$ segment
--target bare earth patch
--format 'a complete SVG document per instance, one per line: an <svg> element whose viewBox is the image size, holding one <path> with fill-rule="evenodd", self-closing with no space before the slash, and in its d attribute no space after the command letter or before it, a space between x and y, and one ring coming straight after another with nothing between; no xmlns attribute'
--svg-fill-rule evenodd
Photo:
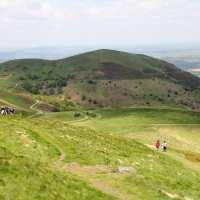
<svg viewBox="0 0 200 200"><path fill-rule="evenodd" d="M114 196L122 200L132 200L133 198L122 191L121 190L116 184L116 179L118 180L128 173L116 173L118 169L117 167L107 166L102 165L88 166L82 166L75 162L74 162L66 164L61 168L66 171L77 175L85 179L94 187L98 189Z"/></svg>
<svg viewBox="0 0 200 200"><path fill-rule="evenodd" d="M173 199L180 197L176 194L172 194L164 190L161 190L162 193Z"/></svg>

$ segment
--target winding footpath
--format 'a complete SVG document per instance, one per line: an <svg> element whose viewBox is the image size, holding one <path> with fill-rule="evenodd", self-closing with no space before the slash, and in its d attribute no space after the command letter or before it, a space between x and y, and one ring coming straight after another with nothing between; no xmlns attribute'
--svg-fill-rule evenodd
<svg viewBox="0 0 200 200"><path fill-rule="evenodd" d="M15 88L21 83L23 82L18 82L14 87L8 90L9 91L10 91Z"/></svg>
<svg viewBox="0 0 200 200"><path fill-rule="evenodd" d="M34 108L32 108L40 102L39 100L35 100L37 101L32 105L30 107L31 110L36 111L36 113L30 116L29 117L29 118L39 114L44 114L44 112L42 111L40 111Z"/></svg>

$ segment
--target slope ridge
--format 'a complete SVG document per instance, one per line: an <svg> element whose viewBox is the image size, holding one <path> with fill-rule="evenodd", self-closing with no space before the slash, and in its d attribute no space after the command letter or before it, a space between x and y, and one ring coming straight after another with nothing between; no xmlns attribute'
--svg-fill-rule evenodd
<svg viewBox="0 0 200 200"><path fill-rule="evenodd" d="M7 77L7 82L11 82L15 84L19 81L23 83L13 88L18 92L27 91L34 94L53 95L57 96L61 94L63 99L66 93L74 104L79 104L88 108L95 108L99 106L107 106L120 107L125 106L148 105L156 106L156 104L161 105L184 107L191 109L199 109L198 103L200 83L200 79L189 73L177 68L173 65L164 61L144 55L127 53L119 51L103 49L85 53L58 60L24 59L10 61L0 64L0 71L3 77ZM12 73L12 76L8 76Z"/></svg>

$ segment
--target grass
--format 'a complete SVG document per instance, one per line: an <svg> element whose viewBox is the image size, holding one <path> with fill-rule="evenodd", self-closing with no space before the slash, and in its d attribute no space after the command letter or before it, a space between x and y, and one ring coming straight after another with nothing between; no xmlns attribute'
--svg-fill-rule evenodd
<svg viewBox="0 0 200 200"><path fill-rule="evenodd" d="M153 99L157 95L165 99L169 89L172 88L180 93L182 99L189 98L188 93L184 93L182 86L159 79L153 80L136 79L132 80L96 80L96 84L89 85L84 81L71 79L64 90L73 93L72 97L79 103L82 93L86 93L87 99L83 102L89 105L88 98L97 99L102 104L108 105L112 101L115 106L123 105L128 106L139 103L144 107L113 109L109 106L102 109L90 110L82 112L80 107L80 117L74 117L74 112L67 112L49 113L45 115L37 115L33 118L20 117L18 112L14 115L0 116L0 124L2 128L0 132L0 199L107 199L132 199L136 200L147 199L169 199L173 197L177 199L200 199L199 189L200 185L200 163L199 159L200 145L199 137L200 113L181 109L163 107L163 105L176 106L178 98L172 90L166 104ZM115 60L117 64L132 67L132 60L136 60L134 68L140 71L145 67L159 71L158 62L152 58L140 55L133 55L117 52L110 51L102 50L67 59L59 60L55 62L51 61L28 59L13 61L2 64L0 69L3 76L10 75L8 79L16 83L22 71L26 74L31 73L33 68L41 80L51 69L53 74L61 72L68 75L78 74L78 78L83 79L86 75L93 75L91 69L96 70L101 68L97 63ZM17 112L22 108L26 117L36 112L29 109L35 99L27 95L22 98L1 88L0 93L2 106L6 103L15 105ZM166 140L168 145L167 152L155 151L155 142L158 138L162 141ZM119 166L133 167L138 173L121 173L117 170ZM9 82L1 82L2 88L6 87L10 88L14 86ZM147 100L151 105L145 107ZM9 73L8 69L12 69L13 73ZM188 102L196 100L191 98ZM40 107L36 104L35 109ZM153 88L149 85L151 81ZM47 100L51 99L47 96Z"/></svg>
<svg viewBox="0 0 200 200"><path fill-rule="evenodd" d="M45 199L48 194L50 199L63 198L70 198L66 195L71 194L71 199L79 199L76 195L84 193L82 199L98 198L109 199L126 199L145 199L149 196L152 199L169 199L166 195L161 193L160 190L165 190L172 194L176 193L181 197L185 196L198 198L198 182L200 174L189 169L180 162L173 159L168 156L150 149L136 141L119 136L112 135L86 128L77 127L63 124L57 121L48 121L40 119L33 119L16 116L1 116L1 124L7 127L1 134L0 146L1 148L1 172L6 171L1 178L1 194L4 199L8 193L10 199L14 198L29 199ZM137 170L137 174L122 174L114 172L116 167L121 165L133 167ZM113 167L113 173L103 172L92 168L97 165L104 166L104 168ZM77 168L62 170L61 167L67 164L75 162L79 164ZM58 159L60 155L65 155L58 166L54 164ZM16 183L22 189L17 191L15 187ZM84 168L84 166L92 166L89 168ZM182 175L177 177L181 171ZM191 188L186 187L191 184ZM118 188L116 192L113 188ZM145 190L145 194L140 192Z"/></svg>
<svg viewBox="0 0 200 200"><path fill-rule="evenodd" d="M53 113L42 116L43 119L54 120L60 121L63 122L74 122L83 120L87 117L83 115L83 114L77 117L74 117L75 112L61 112L63 113L57 112L59 113Z"/></svg>
<svg viewBox="0 0 200 200"><path fill-rule="evenodd" d="M170 199L167 195L160 191L166 191L171 194L177 194L181 198L187 197L196 198L200 197L198 191L200 176L199 171L194 171L180 162L161 152L157 152L148 148L141 143L134 140L119 136L111 135L101 131L97 131L87 128L66 125L57 121L49 121L41 119L24 118L16 115L14 116L0 116L0 122L6 129L0 132L1 137L0 141L1 153L0 157L1 165L1 186L0 186L2 198L41 199L49 198L54 199L58 198L63 199L70 199L69 193L72 199L118 199L161 199ZM121 174L116 172L116 167L121 165L135 168L138 174ZM96 120L110 120L111 112L107 113L104 119L102 110L101 115L96 115ZM109 167L113 168L113 172L103 171L94 168L94 166L100 166L106 169ZM66 167L63 172L62 166L69 166L70 163L77 163L77 167L72 168ZM95 117L89 113L88 118L95 123ZM113 118L118 119L119 115L113 112ZM138 115L144 115L144 110L141 109ZM17 184L22 189L18 191L16 187ZM60 155L63 155L63 159L59 161ZM120 115L122 121L123 117L122 112ZM193 117L188 112L188 116ZM177 176L180 172L182 176ZM69 116L68 120L72 120ZM153 121L151 118L147 120ZM190 189L187 185L191 185ZM88 165L88 168L83 167Z"/></svg>
<svg viewBox="0 0 200 200"><path fill-rule="evenodd" d="M0 185L1 191L0 198L3 199L48 199L93 199L91 198L100 199L117 199L113 197L103 193L94 188L91 188L87 183L76 177L68 173L63 173L48 167L44 165L44 163L37 161L36 163L32 160L25 157L19 156L14 155L6 150L7 149L0 148L1 154L7 157L7 161L0 160L1 164L0 166L1 172Z"/></svg>
<svg viewBox="0 0 200 200"><path fill-rule="evenodd" d="M8 79L8 81L4 79L0 79L0 83L1 89L5 88L3 89L7 88L11 88L15 86L15 83L14 82L10 82Z"/></svg>
<svg viewBox="0 0 200 200"><path fill-rule="evenodd" d="M52 80L58 75L67 78L67 86L62 88L63 92L67 92L72 98L74 104L78 103L88 108L97 108L98 105L117 107L127 106L126 107L141 105L140 106L150 105L148 106L164 105L176 107L183 107L189 109L199 110L199 107L197 99L199 98L199 89L194 90L188 87L186 91L184 86L195 85L199 85L197 77L193 76L188 73L184 73L170 64L144 55L129 54L124 52L103 49L78 55L63 59L51 61L52 60L32 59L22 59L14 60L3 63L0 64L0 74L5 79L0 81L1 88L13 88L17 82L23 83L24 79L29 80L30 74L37 75L37 79L31 80L32 84L39 84L40 92L44 92L49 93L50 88L46 88L51 83L55 84L56 80ZM114 69L105 67L101 64L106 62L111 63L115 63L119 70L118 78L112 73ZM127 70L134 71L129 78L130 73L123 73L123 70ZM81 100L81 94L85 94L87 97L86 101ZM97 101L97 105L87 102L91 99ZM87 80L93 80L97 84L88 84ZM20 90L22 86L20 85L12 91ZM178 91L178 95L173 94ZM55 89L54 85L49 87L51 87ZM45 81L47 77L49 81ZM102 76L106 74L108 76Z"/></svg>
<svg viewBox="0 0 200 200"><path fill-rule="evenodd" d="M149 144L154 145L155 141L160 139L162 143L165 139L167 142L169 147L180 149L191 152L198 153L200 152L200 143L198 142L200 125L200 118L199 113L190 111L173 109L161 108L127 108L125 109L107 109L95 111L89 111L88 118L83 119L78 122L74 117L74 121L64 118L63 117L61 121L65 120L65 122L72 123L73 121L73 125L82 126L88 127L108 133L129 138L135 139L145 144ZM52 119L52 115L47 115L45 119ZM54 118L55 120L60 118Z"/></svg>
<svg viewBox="0 0 200 200"><path fill-rule="evenodd" d="M8 102L8 104L10 103L22 108L22 109L26 109L30 108L30 105L32 105L32 101L31 103L27 103L24 101L23 101L17 97L17 94L10 92L9 92L5 90L0 90L0 95L2 100L3 98L3 100Z"/></svg>

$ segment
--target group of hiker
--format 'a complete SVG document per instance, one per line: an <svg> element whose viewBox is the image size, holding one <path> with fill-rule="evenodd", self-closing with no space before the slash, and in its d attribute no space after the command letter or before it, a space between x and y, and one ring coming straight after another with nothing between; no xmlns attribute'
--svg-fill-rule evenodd
<svg viewBox="0 0 200 200"><path fill-rule="evenodd" d="M162 148L165 153L167 148L167 143L164 141L162 145ZM161 141L157 140L156 145L156 150L159 151L160 146L160 142Z"/></svg>
<svg viewBox="0 0 200 200"><path fill-rule="evenodd" d="M1 110L1 114L4 115L8 115L9 113L9 109L7 105L3 106L2 106ZM14 108L11 107L10 109L10 113L11 115L14 114Z"/></svg>

